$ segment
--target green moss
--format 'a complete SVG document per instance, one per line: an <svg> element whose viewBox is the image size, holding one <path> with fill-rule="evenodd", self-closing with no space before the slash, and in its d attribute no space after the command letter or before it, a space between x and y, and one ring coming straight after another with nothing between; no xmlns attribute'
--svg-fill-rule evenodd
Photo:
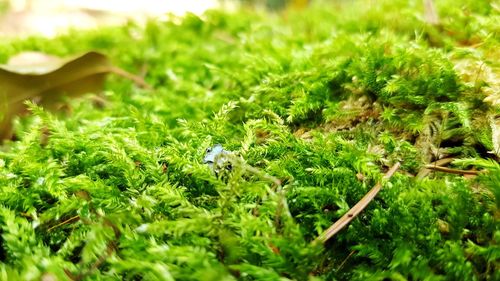
<svg viewBox="0 0 500 281"><path fill-rule="evenodd" d="M475 72L464 74L457 60L465 58L498 72L498 7L486 1L441 1L437 7L442 20L440 26L430 26L423 21L421 1L359 1L331 6L312 5L307 10L265 15L251 11L228 13L212 11L199 18L193 15L168 21L83 32L74 31L54 39L33 38L0 43L0 62L19 51L37 50L62 56L95 48L109 55L117 65L137 74L145 69L145 78L155 90L138 90L131 82L111 76L103 93L107 101L103 109L93 103L91 96L68 101L72 113L51 113L31 104L32 116L16 120L16 141L4 143L0 151L0 280L38 280L42 278L102 280L393 280L494 280L499 279L499 170L490 120L498 117L499 109L484 100L496 85ZM323 247L312 245L311 241L361 199L381 177L385 169L396 162L402 162L402 168L361 215ZM205 149L219 142L261 173L250 173L236 165L231 173L217 177L202 161ZM462 158L457 167L486 169L486 173L472 179L436 172L422 179L414 177L426 163L445 157ZM262 173L281 179L283 190L278 190Z"/></svg>

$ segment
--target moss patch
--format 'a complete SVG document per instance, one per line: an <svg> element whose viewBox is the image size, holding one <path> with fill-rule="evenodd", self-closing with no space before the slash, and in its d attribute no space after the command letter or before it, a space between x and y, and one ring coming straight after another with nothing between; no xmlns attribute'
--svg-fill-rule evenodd
<svg viewBox="0 0 500 281"><path fill-rule="evenodd" d="M32 104L33 116L18 120L15 127L17 140L3 145L0 152L0 280L55 278L59 280L381 280L499 280L500 238L500 172L497 134L499 110L496 98L498 85L499 9L487 1L439 1L440 26L431 26L423 20L421 1L362 1L334 6L312 6L305 11L266 15L244 10L231 14L216 12L164 22L150 22L143 28L131 23L123 27L61 36L54 40L38 38L0 43L0 61L21 50L37 50L61 56L96 49L109 55L117 65L134 73L142 73L155 90L142 90L125 80L111 77L106 86L104 107L91 96L68 101L71 113L49 113ZM364 196L389 166L399 161L403 166L362 214L323 247L309 243ZM231 173L218 177L202 161L206 149L218 142L261 172L251 174L236 166ZM414 177L427 163L449 157L456 159L455 168L485 170L475 178L435 172L421 178ZM278 192L263 173L281 179L284 193ZM284 195L289 211L282 206Z"/></svg>

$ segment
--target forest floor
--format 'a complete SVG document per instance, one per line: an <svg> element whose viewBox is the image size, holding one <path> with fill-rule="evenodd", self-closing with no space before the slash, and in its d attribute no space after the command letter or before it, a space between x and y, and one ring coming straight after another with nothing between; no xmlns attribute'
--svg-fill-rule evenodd
<svg viewBox="0 0 500 281"><path fill-rule="evenodd" d="M0 83L0 135L5 138L0 148L0 280L500 280L500 9L491 1L454 0L437 1L433 11L418 1L371 1L359 0L271 13L243 10L235 12L209 11L202 15L172 16L167 20L82 31L74 31L51 38L35 37L0 41ZM40 75L27 74L7 63L15 54L27 51L43 52L46 63ZM330 227L339 219L349 222L343 229ZM382 189L372 198L363 198L373 187ZM107 78L102 88L97 86L105 74ZM59 62L55 57L72 57ZM358 202L367 204L363 211Z"/></svg>

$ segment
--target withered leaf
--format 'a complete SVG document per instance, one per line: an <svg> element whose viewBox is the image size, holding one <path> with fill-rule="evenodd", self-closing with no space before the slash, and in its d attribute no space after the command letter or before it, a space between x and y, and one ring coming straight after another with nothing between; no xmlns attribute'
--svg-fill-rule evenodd
<svg viewBox="0 0 500 281"><path fill-rule="evenodd" d="M13 118L26 112L25 101L29 99L50 110L56 110L63 101L63 97L73 97L88 93L95 93L102 89L106 74L114 73L132 80L141 86L147 87L146 83L140 78L112 65L108 57L100 53L92 51L80 55L65 59L60 58L40 53L32 52L23 53L11 58L6 65L0 65L0 141L11 137L11 125Z"/></svg>

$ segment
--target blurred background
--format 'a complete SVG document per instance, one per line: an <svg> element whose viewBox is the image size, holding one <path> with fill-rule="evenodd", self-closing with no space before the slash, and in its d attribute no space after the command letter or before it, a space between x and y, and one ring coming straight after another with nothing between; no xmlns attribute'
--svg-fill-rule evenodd
<svg viewBox="0 0 500 281"><path fill-rule="evenodd" d="M94 28L104 25L119 25L131 20L140 22L151 17L164 17L169 14L180 15L187 13L201 14L208 9L220 8L231 9L241 6L278 11L288 6L299 8L307 5L312 0L129 0L125 1L121 0L0 0L0 37L22 37L30 35L42 35L51 37L62 31L72 28Z"/></svg>
<svg viewBox="0 0 500 281"><path fill-rule="evenodd" d="M0 0L0 36L24 36L36 34L47 36L52 36L69 28L94 28L104 25L120 25L130 20L143 21L149 17L160 17L166 14L182 15L188 12L197 14L201 14L208 9L219 7L220 3L216 0L129 0L125 1L121 0Z"/></svg>

